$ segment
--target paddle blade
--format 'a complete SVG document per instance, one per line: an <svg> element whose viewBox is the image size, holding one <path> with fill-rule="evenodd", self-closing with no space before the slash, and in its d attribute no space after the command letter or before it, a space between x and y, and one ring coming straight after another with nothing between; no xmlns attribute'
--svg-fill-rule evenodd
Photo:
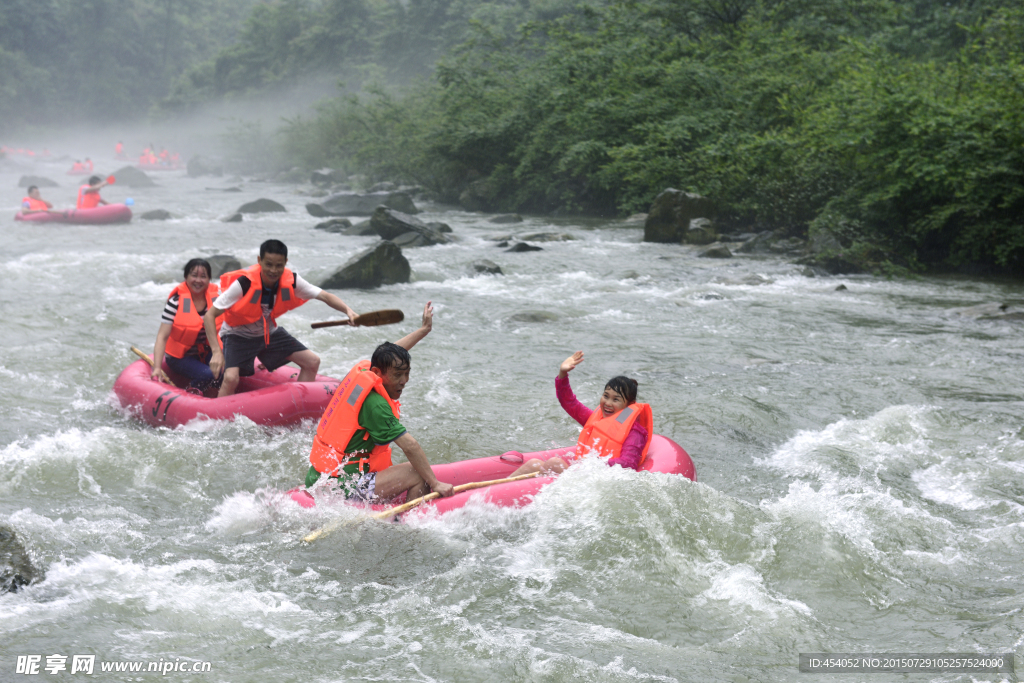
<svg viewBox="0 0 1024 683"><path fill-rule="evenodd" d="M404 314L401 310L395 309L384 309L386 310L373 311L358 315L352 323L355 326L378 326L398 323L404 320Z"/></svg>
<svg viewBox="0 0 1024 683"><path fill-rule="evenodd" d="M114 175L111 175L107 177L106 181L108 185L112 185L115 184L115 180L116 180Z"/></svg>

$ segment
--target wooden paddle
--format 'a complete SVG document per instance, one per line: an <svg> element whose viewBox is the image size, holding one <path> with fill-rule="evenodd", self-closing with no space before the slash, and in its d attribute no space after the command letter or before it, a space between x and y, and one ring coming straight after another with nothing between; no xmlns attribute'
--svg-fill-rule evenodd
<svg viewBox="0 0 1024 683"><path fill-rule="evenodd" d="M415 499L406 503L369 516L369 519L382 520L404 513L425 502L440 497L438 493L432 492L424 496ZM459 493L463 491L487 487L494 485L522 480L538 476L542 472L535 472L496 480L468 483L454 487L454 493ZM336 521L317 529L303 537L303 541L309 543L337 529L344 522Z"/></svg>
<svg viewBox="0 0 1024 683"><path fill-rule="evenodd" d="M312 329L318 329L328 327L345 325L360 326L378 326L398 323L404 320L404 314L401 310L395 309L385 309L383 310L373 311L357 315L353 321L348 319L317 322L311 324Z"/></svg>
<svg viewBox="0 0 1024 683"><path fill-rule="evenodd" d="M154 363L150 356L134 346L131 346L131 350L137 355L148 363L151 368L155 367ZM160 380L165 383L173 385L173 383L163 370L162 367L159 371Z"/></svg>

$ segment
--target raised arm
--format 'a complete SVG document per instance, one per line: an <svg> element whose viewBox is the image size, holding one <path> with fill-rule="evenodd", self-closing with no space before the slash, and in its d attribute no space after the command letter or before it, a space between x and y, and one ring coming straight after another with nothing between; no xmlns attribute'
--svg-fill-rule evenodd
<svg viewBox="0 0 1024 683"><path fill-rule="evenodd" d="M432 321L434 309L433 309L430 301L428 301L424 308L422 318L421 327L394 343L404 349L409 350L431 332L432 328Z"/></svg>

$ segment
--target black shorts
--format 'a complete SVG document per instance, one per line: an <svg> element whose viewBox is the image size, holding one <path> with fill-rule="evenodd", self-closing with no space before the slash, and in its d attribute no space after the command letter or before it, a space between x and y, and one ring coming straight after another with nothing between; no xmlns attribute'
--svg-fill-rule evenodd
<svg viewBox="0 0 1024 683"><path fill-rule="evenodd" d="M297 352L307 350L307 347L293 337L283 327L278 327L271 333L269 346L265 344L263 337L250 338L232 334L225 335L223 339L225 362L225 368L239 367L239 377L252 376L255 372L254 361L257 357L269 372L286 364L288 357Z"/></svg>

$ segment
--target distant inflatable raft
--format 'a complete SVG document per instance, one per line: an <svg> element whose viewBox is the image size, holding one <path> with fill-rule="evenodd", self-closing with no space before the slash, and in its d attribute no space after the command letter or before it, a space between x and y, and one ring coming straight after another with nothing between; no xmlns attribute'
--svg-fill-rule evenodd
<svg viewBox="0 0 1024 683"><path fill-rule="evenodd" d="M91 225L114 224L129 223L132 218L132 210L124 204L108 204L90 209L72 209L61 211L38 212L26 214L20 212L15 215L14 220L19 221L42 223L84 224Z"/></svg>
<svg viewBox="0 0 1024 683"><path fill-rule="evenodd" d="M318 375L313 382L296 382L297 369L286 366L271 372L259 370L251 377L241 377L237 394L221 398L207 398L152 379L150 367L144 360L138 360L127 367L116 379L113 390L122 408L152 426L178 427L198 418L232 420L240 414L258 424L272 426L294 425L304 419L319 419L331 399L338 384L336 379ZM164 371L179 384L185 383L164 365Z"/></svg>
<svg viewBox="0 0 1024 683"><path fill-rule="evenodd" d="M526 461L533 459L545 460L572 452L574 446L540 452L524 453L512 451L499 455L431 466L438 480L457 486L469 483L507 478ZM463 507L472 499L504 507L520 507L529 503L540 490L555 479L537 477L458 493L450 497L431 500L406 514L420 514L432 510L442 514ZM678 474L696 482L695 466L688 453L679 445L667 437L654 435L649 452L640 471ZM316 501L304 488L289 490L287 496L303 507L315 507ZM373 510L385 510L390 506L376 505Z"/></svg>

